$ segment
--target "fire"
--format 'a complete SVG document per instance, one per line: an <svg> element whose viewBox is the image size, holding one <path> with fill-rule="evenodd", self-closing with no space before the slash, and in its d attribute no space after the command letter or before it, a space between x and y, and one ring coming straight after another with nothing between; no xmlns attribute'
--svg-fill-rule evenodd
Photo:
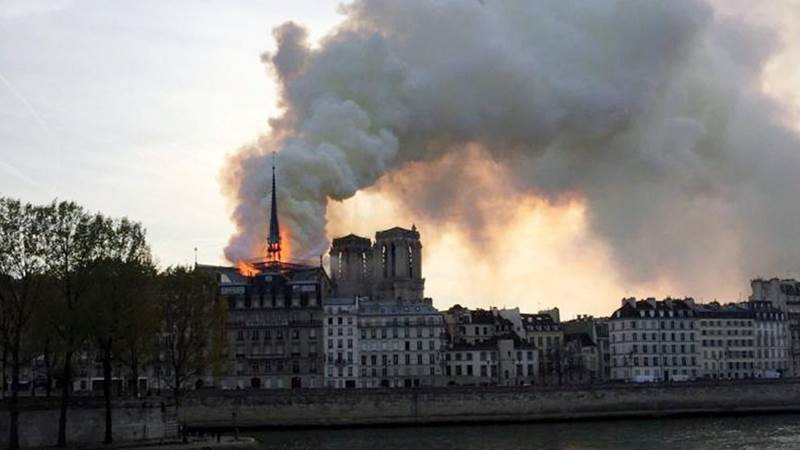
<svg viewBox="0 0 800 450"><path fill-rule="evenodd" d="M237 264L237 268L239 272L242 276L249 277L257 276L260 272L256 267L246 261L240 260Z"/></svg>
<svg viewBox="0 0 800 450"><path fill-rule="evenodd" d="M289 261L292 255L291 247L291 243L290 232L286 228L282 228L280 233L281 243L281 250L280 257L281 255L281 260L285 262Z"/></svg>

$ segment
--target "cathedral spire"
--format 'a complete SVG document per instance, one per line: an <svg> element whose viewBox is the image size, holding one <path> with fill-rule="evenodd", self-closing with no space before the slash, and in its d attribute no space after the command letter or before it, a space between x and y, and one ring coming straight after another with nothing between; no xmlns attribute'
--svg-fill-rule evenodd
<svg viewBox="0 0 800 450"><path fill-rule="evenodd" d="M273 151L272 180L271 205L270 210L269 232L267 244L267 261L274 262L280 261L281 255L281 240L280 233L277 210L276 191L275 162L275 154Z"/></svg>

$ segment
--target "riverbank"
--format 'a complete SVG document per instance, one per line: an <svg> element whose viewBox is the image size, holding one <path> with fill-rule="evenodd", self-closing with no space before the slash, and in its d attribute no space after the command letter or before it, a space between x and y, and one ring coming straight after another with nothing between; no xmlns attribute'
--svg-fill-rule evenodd
<svg viewBox="0 0 800 450"><path fill-rule="evenodd" d="M175 440L178 436L178 426L175 406L173 400L166 398L151 397L140 399L115 399L112 403L112 434L115 442L121 443L132 442L161 442ZM20 399L19 437L22 447L45 447L54 445L57 441L60 402L58 398L29 397ZM105 424L105 412L103 399L98 397L74 397L70 403L67 415L67 425L66 432L68 444L82 448L92 447L102 442ZM4 416L0 423L0 447L7 446L9 420L7 400L0 403L0 413Z"/></svg>
<svg viewBox="0 0 800 450"><path fill-rule="evenodd" d="M186 397L178 419L190 429L201 430L226 429L268 429L457 424L462 423L501 423L698 415L714 415L777 412L800 412L800 380L781 380L777 381L749 381L714 383L694 383L663 385L609 385L573 388L497 387L455 387L432 389L250 391L220 391L191 393Z"/></svg>
<svg viewBox="0 0 800 450"><path fill-rule="evenodd" d="M114 401L114 438L118 448L144 447L165 448L163 444L177 445L173 448L189 448L177 441L181 425L194 434L220 431L232 436L234 431L278 429L384 427L487 423L543 422L676 416L717 416L756 413L800 413L800 380L753 380L733 382L638 385L613 384L578 387L459 387L416 389L335 390L321 389L291 390L245 390L239 391L203 390L186 393L179 412L169 399L153 398ZM58 415L58 399L30 399L21 400L20 436L25 447L51 446L56 442ZM81 448L101 447L104 419L102 398L76 398L71 405L68 417L68 442ZM8 421L0 422L0 447L8 435ZM0 414L7 412L5 404L0 402Z"/></svg>

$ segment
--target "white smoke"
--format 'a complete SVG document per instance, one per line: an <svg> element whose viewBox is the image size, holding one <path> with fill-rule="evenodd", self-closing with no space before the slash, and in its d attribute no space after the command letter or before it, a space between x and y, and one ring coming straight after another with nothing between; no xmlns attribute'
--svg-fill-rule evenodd
<svg viewBox="0 0 800 450"><path fill-rule="evenodd" d="M271 121L271 132L233 157L225 169L225 185L235 204L234 220L238 228L225 253L231 261L252 256L264 238L272 150L278 150L279 201L296 257L312 257L326 250L325 215L328 200L344 200L412 161L427 162L476 146L507 169L512 189L553 199L576 194L586 199L592 232L609 243L624 275L641 280L676 274L688 279L713 274L713 264L737 265L745 276L798 269L800 250L800 175L800 147L797 135L780 125L780 108L760 92L760 74L779 43L769 31L715 15L712 7L700 0L646 1L482 0L361 0L341 8L345 16L341 25L312 50L304 28L290 22L273 30L279 49L264 58L280 82L282 116ZM438 221L444 211L470 206L453 186L470 181L454 172L414 191L416 208ZM445 180L449 189L436 189Z"/></svg>

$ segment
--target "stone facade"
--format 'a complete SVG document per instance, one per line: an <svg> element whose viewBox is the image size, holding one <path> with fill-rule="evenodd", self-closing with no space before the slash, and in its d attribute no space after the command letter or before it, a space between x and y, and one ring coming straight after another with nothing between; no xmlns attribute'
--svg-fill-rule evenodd
<svg viewBox="0 0 800 450"><path fill-rule="evenodd" d="M348 297L352 296L369 297L371 301L387 303L412 303L424 299L424 280L422 276L422 265L420 235L414 226L411 230L398 227L376 232L374 245L369 239L351 234L333 240L330 252L330 261L332 278L338 297Z"/></svg>
<svg viewBox="0 0 800 450"><path fill-rule="evenodd" d="M724 305L716 303L696 306L700 322L704 376L712 378L774 378L787 375L789 370L789 324L785 313L773 307L771 302L759 301Z"/></svg>
<svg viewBox="0 0 800 450"><path fill-rule="evenodd" d="M507 387L453 387L446 389L381 389L352 392L311 390L289 391L234 392L225 394L200 392L188 395L184 402L185 419L189 426L214 426L231 427L234 416L239 426L284 428L288 426L309 427L405 424L478 423L625 417L662 417L672 415L698 415L771 411L800 412L800 382L767 380L669 385L613 385L559 389L553 388Z"/></svg>
<svg viewBox="0 0 800 450"><path fill-rule="evenodd" d="M611 379L640 382L665 381L682 381L694 379L700 376L700 345L696 316L691 299L677 300L667 299L659 302L654 299L638 300L631 298L622 300L622 307L615 311L609 319L611 344Z"/></svg>
<svg viewBox="0 0 800 450"><path fill-rule="evenodd" d="M769 301L775 307L786 313L789 324L790 341L789 346L789 363L788 376L800 376L800 281L793 279L782 279L774 278L767 280L758 278L751 281L752 292L750 296L750 301Z"/></svg>
<svg viewBox="0 0 800 450"><path fill-rule="evenodd" d="M435 386L443 384L441 352L444 345L445 331L443 317L428 301L409 304L388 304L373 302L360 303L358 321L359 328L360 374L359 387L371 388L380 387L406 387Z"/></svg>
<svg viewBox="0 0 800 450"><path fill-rule="evenodd" d="M719 303L697 304L691 299L657 301L651 298L646 300L624 299L622 307L614 312L610 320L612 379L641 382L664 381L684 381L699 378L724 379L760 378L778 378L789 374L789 325L786 314L768 302Z"/></svg>
<svg viewBox="0 0 800 450"><path fill-rule="evenodd" d="M179 429L175 405L171 399L153 397L141 400L114 400L112 404L113 412L112 417L113 423L112 430L114 443L126 442L131 448L136 441L147 441L143 446L162 440L176 440L179 436ZM19 436L22 448L52 447L58 440L59 403L57 399L38 399L22 399L20 406ZM68 444L74 448L97 448L103 439L105 416L104 404L101 399L84 397L72 399L68 412L66 432ZM9 420L1 420L0 425L0 446L7 447L9 434ZM6 405L0 405L0 412L4 417L8 414Z"/></svg>
<svg viewBox="0 0 800 450"><path fill-rule="evenodd" d="M358 327L359 297L350 297L348 298L330 298L325 300L324 305L325 312L324 335L326 356L325 361L325 386L329 388L356 388L359 377L360 360L359 355L359 336Z"/></svg>
<svg viewBox="0 0 800 450"><path fill-rule="evenodd" d="M538 352L535 346L519 336L515 329L514 321L508 319L498 310L475 310L471 311L457 305L446 312L444 316L447 324L449 344L444 354L445 374L448 385L526 385L535 383L538 373Z"/></svg>
<svg viewBox="0 0 800 450"><path fill-rule="evenodd" d="M244 274L235 268L218 267L209 269L219 273L221 294L229 306L227 327L229 338L227 361L227 372L216 384L226 389L323 387L324 370L323 304L330 292L330 282L324 270L319 267L282 263L272 263L252 266L257 270Z"/></svg>

